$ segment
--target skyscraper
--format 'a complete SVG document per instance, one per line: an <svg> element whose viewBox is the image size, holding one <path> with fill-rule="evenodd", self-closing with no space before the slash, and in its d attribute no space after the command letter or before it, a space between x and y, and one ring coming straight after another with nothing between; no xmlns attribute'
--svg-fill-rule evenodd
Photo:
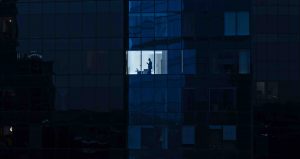
<svg viewBox="0 0 300 159"><path fill-rule="evenodd" d="M210 0L151 0L147 1L131 0L129 4L129 51L127 52L129 81L129 149L131 158L147 158L164 157L172 154L174 158L223 158L282 158L294 150L288 143L297 143L299 127L294 124L299 122L299 117L291 111L298 112L299 99L297 94L299 79L299 54L297 42L298 36L299 2L294 0L286 1L273 1L249 0L244 1ZM149 74L148 57L154 61L153 68ZM281 127L284 134L279 133ZM149 135L154 138L147 139Z"/></svg>
<svg viewBox="0 0 300 159"><path fill-rule="evenodd" d="M297 155L297 145L299 141L299 79L300 75L299 58L299 34L300 0L123 0L0 0L0 158L21 158L40 159L68 158L77 159L112 158L149 159L157 158L188 159L200 158L247 159L267 159L288 158Z"/></svg>
<svg viewBox="0 0 300 159"><path fill-rule="evenodd" d="M253 45L252 50L253 62L253 85L254 83L253 97L255 131L255 153L255 157L260 158L290 158L294 156L298 156L298 152L295 145L299 144L299 133L300 129L299 124L300 120L299 113L300 100L298 91L300 87L299 83L300 71L299 63L300 58L299 47L298 43L299 39L300 25L299 20L300 2L295 0L283 1L284 0L272 1L259 1L257 0L252 2L253 8L252 16L253 20Z"/></svg>
<svg viewBox="0 0 300 159"><path fill-rule="evenodd" d="M42 1L21 0L17 1L0 1L1 11L1 52L4 56L1 63L1 91L4 96L1 100L1 119L1 143L8 146L1 147L1 157L6 158L96 158L100 156L107 158L127 158L126 147L127 119L124 94L125 59L124 54L124 9L123 1L119 0L93 1L55 1ZM7 108L11 102L12 107ZM3 77L7 82L2 82Z"/></svg>

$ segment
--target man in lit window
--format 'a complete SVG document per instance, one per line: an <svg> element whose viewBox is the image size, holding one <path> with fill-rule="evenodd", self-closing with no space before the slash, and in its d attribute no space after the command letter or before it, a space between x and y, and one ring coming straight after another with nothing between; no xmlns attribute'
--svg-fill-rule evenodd
<svg viewBox="0 0 300 159"><path fill-rule="evenodd" d="M148 61L150 62L147 63L148 67L147 74L151 74L152 66L152 62L150 58L148 58Z"/></svg>

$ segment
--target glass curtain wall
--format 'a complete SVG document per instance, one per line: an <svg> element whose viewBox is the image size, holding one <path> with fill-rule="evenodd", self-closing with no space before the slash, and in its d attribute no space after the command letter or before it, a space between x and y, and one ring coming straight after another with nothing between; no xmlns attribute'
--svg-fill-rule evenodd
<svg viewBox="0 0 300 159"><path fill-rule="evenodd" d="M24 130L22 134L24 144L18 147L17 152L11 152L21 158L42 158L46 159L63 158L97 158L101 156L104 158L125 158L126 126L124 103L124 75L125 70L123 66L125 57L124 52L124 1L119 0L19 0L17 2L18 13L17 18L18 25L19 43L17 50L21 56L25 56L33 54L39 54L44 61L49 61L53 62L53 77L55 88L55 110L48 112L41 112L26 110L26 117L20 128L16 128L16 132L20 133ZM38 115L40 119L35 119Z"/></svg>
<svg viewBox="0 0 300 159"><path fill-rule="evenodd" d="M181 34L181 15L183 7L182 0L130 0L128 4L129 10L129 44L127 54L127 72L129 79L129 114L128 145L130 158L138 159L157 158L181 158L181 123L182 119L181 106L182 91L185 81L185 74L191 74L195 73L193 58L189 58L196 53L192 50L183 50L183 46Z"/></svg>

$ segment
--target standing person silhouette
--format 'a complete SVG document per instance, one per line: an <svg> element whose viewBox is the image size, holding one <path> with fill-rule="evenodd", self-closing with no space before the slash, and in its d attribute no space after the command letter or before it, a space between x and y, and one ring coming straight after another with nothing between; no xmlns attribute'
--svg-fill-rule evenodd
<svg viewBox="0 0 300 159"><path fill-rule="evenodd" d="M148 62L147 63L148 67L147 74L151 74L152 66L152 62L150 58L148 58Z"/></svg>

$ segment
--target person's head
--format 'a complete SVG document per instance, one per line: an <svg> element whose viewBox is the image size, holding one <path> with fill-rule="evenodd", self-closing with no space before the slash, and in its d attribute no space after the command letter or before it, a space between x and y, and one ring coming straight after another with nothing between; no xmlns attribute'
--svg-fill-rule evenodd
<svg viewBox="0 0 300 159"><path fill-rule="evenodd" d="M151 61L150 57L149 59L148 57L148 61Z"/></svg>

